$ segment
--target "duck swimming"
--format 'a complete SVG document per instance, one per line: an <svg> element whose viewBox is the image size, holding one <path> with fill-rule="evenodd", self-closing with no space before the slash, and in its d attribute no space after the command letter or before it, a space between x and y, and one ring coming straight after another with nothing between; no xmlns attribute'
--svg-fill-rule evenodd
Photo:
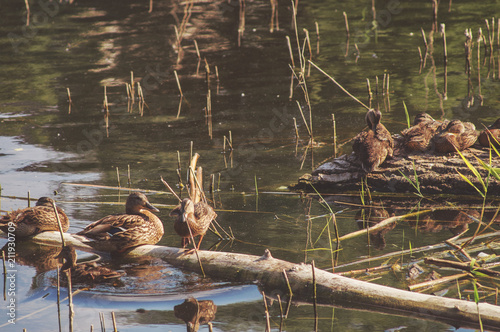
<svg viewBox="0 0 500 332"><path fill-rule="evenodd" d="M133 192L128 197L126 203L126 213L109 215L89 225L77 234L85 237L83 241L98 250L114 252L123 252L128 249L146 244L154 244L158 243L164 234L164 230L162 222L153 212L159 212L159 210L150 204L146 196L139 192Z"/></svg>
<svg viewBox="0 0 500 332"><path fill-rule="evenodd" d="M91 262L79 264L76 263L77 257L75 249L71 246L64 246L57 257L63 259L64 262L60 270L62 272L66 272L71 269L71 279L73 283L84 284L95 284L107 282L116 282L123 274L113 270L102 266L98 266L95 262Z"/></svg>
<svg viewBox="0 0 500 332"><path fill-rule="evenodd" d="M457 151L462 151L473 145L476 142L478 134L473 123L467 122L463 122L459 120L453 120L448 123L446 127L440 129L432 139L431 143L432 143L436 152L443 153L448 153Z"/></svg>
<svg viewBox="0 0 500 332"><path fill-rule="evenodd" d="M370 130L359 133L354 139L353 148L354 152L360 162L362 167L365 172L371 172L377 168L381 164L385 161L387 157L392 157L393 153L394 143L390 133L383 124L380 123L382 115L378 109L370 109L366 114L365 120Z"/></svg>
<svg viewBox="0 0 500 332"><path fill-rule="evenodd" d="M0 229L5 233L14 233L18 237L26 237L35 235L45 231L59 231L58 223L52 204L54 200L48 197L40 197L36 203L36 206L28 208L15 210L5 215L0 218ZM67 231L69 227L69 221L63 209L57 207L58 214L61 224L63 232ZM15 231L12 231L12 227L14 227Z"/></svg>
<svg viewBox="0 0 500 332"><path fill-rule="evenodd" d="M443 122L434 120L429 114L425 113L420 113L416 115L414 121L414 125L411 127L402 131L401 134L403 137L403 142L404 146L407 151L417 151L424 152L428 150L431 146L431 140L437 131L441 129L442 126L445 126L450 122L448 121Z"/></svg>
<svg viewBox="0 0 500 332"><path fill-rule="evenodd" d="M174 224L174 228L177 234L181 236L182 240L181 244L184 249L190 241L191 236L190 229L193 237L200 235L199 244L195 247L198 251L202 240L211 223L217 216L217 215L211 206L201 201L195 204L190 198L186 198L181 201L181 203L171 211L170 216L176 217Z"/></svg>
<svg viewBox="0 0 500 332"><path fill-rule="evenodd" d="M498 118L494 123L481 132L478 138L479 143L483 146L488 147L490 146L490 144L496 147L496 148L500 148L500 118Z"/></svg>

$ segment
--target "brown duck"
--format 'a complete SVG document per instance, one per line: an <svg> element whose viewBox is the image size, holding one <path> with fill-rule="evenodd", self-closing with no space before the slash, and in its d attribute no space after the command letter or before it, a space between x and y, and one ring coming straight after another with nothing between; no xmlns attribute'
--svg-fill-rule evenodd
<svg viewBox="0 0 500 332"><path fill-rule="evenodd" d="M409 151L426 152L431 146L431 140L435 133L442 128L443 125L445 128L449 121L442 122L434 120L429 114L425 113L418 113L414 120L414 125L411 127L402 131L401 134L403 137L403 143L406 150Z"/></svg>
<svg viewBox="0 0 500 332"><path fill-rule="evenodd" d="M362 167L365 172L372 172L389 157L391 158L393 154L394 143L390 133L381 122L382 113L377 109L370 109L366 114L365 120L370 130L358 134L354 139L353 150L355 154L360 162Z"/></svg>
<svg viewBox="0 0 500 332"><path fill-rule="evenodd" d="M211 321L215 318L217 307L212 300L201 300L199 301L193 298L188 298L181 304L174 306L174 316L186 322L187 332L194 332L198 331L201 324L207 324L211 325Z"/></svg>
<svg viewBox="0 0 500 332"><path fill-rule="evenodd" d="M46 197L42 197L38 199L35 207L15 210L5 215L0 218L0 229L5 233L13 233L20 238L35 235L45 231L58 231L59 229L57 219L52 206L53 199ZM58 214L61 224L63 232L67 231L69 227L69 221L63 209L57 207Z"/></svg>
<svg viewBox="0 0 500 332"><path fill-rule="evenodd" d="M177 234L181 236L182 240L181 244L184 249L190 241L191 236L190 229L193 237L200 235L200 239L195 249L199 249L202 240L211 223L217 216L217 215L211 206L201 201L195 204L190 198L184 198L178 206L171 211L170 216L176 217L174 224L174 228Z"/></svg>
<svg viewBox="0 0 500 332"><path fill-rule="evenodd" d="M57 258L62 258L64 262L60 270L62 272L66 272L71 269L71 279L73 284L96 284L108 282L116 282L122 275L121 273L102 266L98 266L95 262L91 262L79 264L76 263L77 257L75 250L72 246L64 246Z"/></svg>
<svg viewBox="0 0 500 332"><path fill-rule="evenodd" d="M155 244L160 241L164 233L162 221L152 212L159 212L159 210L149 203L148 199L144 194L137 192L133 192L128 197L126 203L126 213L110 215L99 220L89 225L83 230L76 234L86 237L83 241L99 250L114 252L123 252L127 249L146 244Z"/></svg>
<svg viewBox="0 0 500 332"><path fill-rule="evenodd" d="M453 120L448 123L446 127L442 127L433 137L431 142L433 145L436 152L443 153L448 153L457 151L462 151L473 145L476 141L478 135L473 124L469 122L463 122L459 120Z"/></svg>
<svg viewBox="0 0 500 332"><path fill-rule="evenodd" d="M496 147L496 148L500 148L500 119L499 117L492 125L488 127L480 133L478 140L481 145L487 147L491 146L490 145L490 144Z"/></svg>

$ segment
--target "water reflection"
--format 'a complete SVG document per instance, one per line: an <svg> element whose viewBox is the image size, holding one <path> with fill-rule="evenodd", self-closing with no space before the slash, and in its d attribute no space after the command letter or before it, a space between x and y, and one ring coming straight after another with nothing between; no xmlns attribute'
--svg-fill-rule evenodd
<svg viewBox="0 0 500 332"><path fill-rule="evenodd" d="M372 208L362 209L356 213L355 218L359 229L369 228L390 217L394 215L394 213L389 214L389 213L385 208L381 207L370 207ZM384 227L377 229L373 231L370 231L369 235L370 243L374 245L378 250L384 249L386 246L385 234L396 227L396 223L391 223Z"/></svg>
<svg viewBox="0 0 500 332"><path fill-rule="evenodd" d="M188 298L181 304L174 306L174 316L182 320L186 323L186 327L188 332L195 332L199 330L200 325L204 324L208 324L211 332L212 330L212 325L211 321L214 320L217 309L217 307L212 300L203 300L199 301L194 298Z"/></svg>

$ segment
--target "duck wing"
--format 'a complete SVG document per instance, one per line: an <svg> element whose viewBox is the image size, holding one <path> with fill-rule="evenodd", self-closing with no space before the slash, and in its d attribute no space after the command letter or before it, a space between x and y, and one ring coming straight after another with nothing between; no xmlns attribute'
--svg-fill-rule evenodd
<svg viewBox="0 0 500 332"><path fill-rule="evenodd" d="M77 233L79 235L83 235L92 238L104 240L109 239L113 236L121 232L124 232L131 228L135 228L143 224L147 218L145 215L114 214L116 215L110 215L99 220L89 225L83 230Z"/></svg>

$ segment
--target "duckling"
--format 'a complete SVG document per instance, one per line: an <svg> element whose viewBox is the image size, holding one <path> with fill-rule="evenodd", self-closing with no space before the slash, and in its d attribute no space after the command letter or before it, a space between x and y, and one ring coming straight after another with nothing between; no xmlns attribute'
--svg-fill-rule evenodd
<svg viewBox="0 0 500 332"><path fill-rule="evenodd" d="M199 301L194 298L188 298L181 304L174 306L174 315L185 322L187 327L187 332L194 332L198 331L201 324L206 324L211 325L211 321L215 318L217 307L212 300L201 300Z"/></svg>
<svg viewBox="0 0 500 332"><path fill-rule="evenodd" d="M366 114L365 120L369 128L368 131L359 133L354 139L353 150L358 159L359 160L364 171L368 173L373 171L389 157L392 158L393 154L394 143L390 133L383 124L380 123L382 115L378 109L370 109Z"/></svg>
<svg viewBox="0 0 500 332"><path fill-rule="evenodd" d="M181 201L181 203L171 211L170 216L176 217L174 224L174 228L177 234L181 236L182 240L181 244L184 249L190 241L191 236L190 233L190 228L193 237L200 235L198 244L196 248L198 251L202 240L211 223L217 216L217 215L211 206L201 201L195 204L190 198L186 198Z"/></svg>
<svg viewBox="0 0 500 332"><path fill-rule="evenodd" d="M71 279L73 283L84 284L95 284L107 282L116 282L123 274L113 270L102 266L98 266L95 262L76 264L77 258L75 249L71 246L64 246L57 258L63 259L64 262L60 270L62 272L66 272L71 269Z"/></svg>
<svg viewBox="0 0 500 332"><path fill-rule="evenodd" d="M432 139L432 143L436 151L440 153L448 153L457 151L462 151L474 144L478 135L473 124L469 122L463 122L459 120L453 120L448 123L448 125L437 132Z"/></svg>
<svg viewBox="0 0 500 332"><path fill-rule="evenodd" d="M13 233L19 238L31 236L38 234L45 231L58 231L59 229L57 219L53 209L52 203L54 200L48 197L40 197L36 203L36 207L15 210L5 215L0 218L0 229L5 233ZM67 231L69 227L69 221L63 209L57 207L57 209L63 232Z"/></svg>
<svg viewBox="0 0 500 332"><path fill-rule="evenodd" d="M420 113L416 115L414 121L413 126L409 128L402 131L401 134L404 140L403 143L406 150L411 151L416 151L425 152L430 148L431 144L431 139L435 134L443 125L447 126L448 121L443 122L434 120L429 114L425 113Z"/></svg>
<svg viewBox="0 0 500 332"><path fill-rule="evenodd" d="M494 123L481 132L478 139L479 143L483 146L488 147L490 146L490 144L496 147L496 148L500 148L500 118L498 118Z"/></svg>
<svg viewBox="0 0 500 332"><path fill-rule="evenodd" d="M126 213L109 215L89 225L83 230L76 234L84 237L83 241L100 251L101 250L121 253L130 248L146 244L154 244L158 243L164 234L164 230L162 222L156 215L150 212L159 212L159 210L150 204L146 196L139 192L133 192L128 197L126 203Z"/></svg>

